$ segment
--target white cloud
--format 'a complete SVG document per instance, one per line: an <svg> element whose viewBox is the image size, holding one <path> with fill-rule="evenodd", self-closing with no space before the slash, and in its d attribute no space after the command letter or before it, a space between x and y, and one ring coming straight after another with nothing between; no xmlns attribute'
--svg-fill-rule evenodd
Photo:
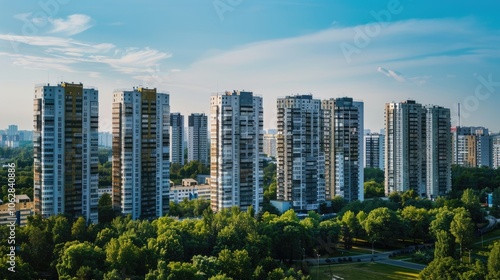
<svg viewBox="0 0 500 280"><path fill-rule="evenodd" d="M405 82L406 80L406 79L402 74L398 72L393 70L387 69L380 67L378 67L377 70L378 72L382 73L388 77L390 77L394 79L399 82Z"/></svg>
<svg viewBox="0 0 500 280"><path fill-rule="evenodd" d="M49 21L53 27L50 33L58 33L71 36L82 32L93 26L92 25L92 20L89 16L81 14L74 14L69 16L65 19L57 18L59 19L50 19L49 17Z"/></svg>

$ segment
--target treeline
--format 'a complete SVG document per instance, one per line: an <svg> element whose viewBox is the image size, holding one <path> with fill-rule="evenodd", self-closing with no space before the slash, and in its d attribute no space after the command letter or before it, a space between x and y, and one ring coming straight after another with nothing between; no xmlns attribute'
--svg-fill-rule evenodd
<svg viewBox="0 0 500 280"><path fill-rule="evenodd" d="M300 220L292 209L279 216L267 212L256 215L251 209L245 213L234 207L214 214L208 207L202 211L200 218L179 220L171 217L164 217L151 221L135 221L127 217L118 217L110 221L102 218L98 225L87 225L82 217L74 221L64 216L56 216L46 219L36 216L30 218L26 227L18 228L15 241L18 247L16 274L7 274L7 244L2 244L0 248L2 259L0 266L0 278L17 279L44 278L75 279L291 279L309 279L307 262L301 262L305 258L314 258L319 254L324 256L339 247L349 250L354 244L365 246L373 241L376 247L401 248L409 244L436 241L436 248L433 257L437 260L430 263L431 268L441 264L442 259L446 264L457 264L460 275L475 273L473 278L456 277L450 279L484 279L492 270L486 262L469 265L460 262L461 256L470 246L478 225L484 223L481 217L477 222L471 214L479 205L478 196L470 189L465 191L458 201L443 199L434 202L419 198L411 192L391 196L389 200L377 199L346 204L335 219L323 220L319 214L310 211L306 218ZM8 232L7 227L1 227L0 238L6 240ZM474 267L484 268L483 275L479 273ZM102 201L100 211L110 203ZM422 275L430 275L433 271L423 270ZM495 247L489 257L495 256Z"/></svg>

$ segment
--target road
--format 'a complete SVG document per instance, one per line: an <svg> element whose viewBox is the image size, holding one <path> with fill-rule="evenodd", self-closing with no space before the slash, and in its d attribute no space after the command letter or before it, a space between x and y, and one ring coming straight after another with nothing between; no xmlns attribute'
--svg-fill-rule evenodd
<svg viewBox="0 0 500 280"><path fill-rule="evenodd" d="M371 261L378 263L386 264L420 271L426 267L425 265L418 264L404 261L400 260L394 260L389 258L389 255L396 253L400 253L402 250L402 249L384 252L379 252L375 251L375 254L366 254L351 256L353 262L357 262L360 261L364 262ZM335 257L331 258L328 258L329 262L328 263L326 258L322 258L318 259L316 258L312 258L306 259L309 263L313 265L322 264L326 264L339 263L339 259L343 260L344 257ZM407 250L414 249L414 247L403 249L403 250ZM346 258L350 257L345 257Z"/></svg>

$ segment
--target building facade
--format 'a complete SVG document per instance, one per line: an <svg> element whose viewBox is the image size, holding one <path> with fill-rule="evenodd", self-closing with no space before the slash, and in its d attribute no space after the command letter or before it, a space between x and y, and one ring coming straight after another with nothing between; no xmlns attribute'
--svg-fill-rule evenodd
<svg viewBox="0 0 500 280"><path fill-rule="evenodd" d="M75 217L82 216L93 222L97 222L98 184L98 91L93 88L84 88L82 84L61 83L55 86L45 85L36 86L34 98L34 132L33 136L34 156L34 203L35 213L40 214L46 217L59 214L67 214Z"/></svg>
<svg viewBox="0 0 500 280"><path fill-rule="evenodd" d="M424 107L413 100L408 100L400 103L388 103L385 107L385 128L386 132L385 141L386 145L385 154L385 189L386 195L396 191L402 191L413 190L420 196L426 192L426 156L425 149L426 139L425 134L426 116L426 112Z"/></svg>
<svg viewBox="0 0 500 280"><path fill-rule="evenodd" d="M208 156L208 117L204 114L197 113L193 113L188 116L188 162L196 160L205 165L209 165Z"/></svg>
<svg viewBox="0 0 500 280"><path fill-rule="evenodd" d="M262 207L263 195L263 110L262 97L254 96L252 92L240 91L226 92L222 94L211 95L211 116L210 141L211 149L210 162L211 206L214 211L218 211L234 206L238 206L245 212L251 205L256 212Z"/></svg>
<svg viewBox="0 0 500 280"><path fill-rule="evenodd" d="M484 166L489 167L493 167L492 150L492 144L488 129L483 127L459 127L451 127L453 153L452 155L454 164L467 167L479 167Z"/></svg>
<svg viewBox="0 0 500 280"><path fill-rule="evenodd" d="M322 131L330 132L330 135L324 135L325 142L329 141L328 146L334 148L329 150L325 149L325 172L326 190L332 189L335 191L331 195L326 197L331 199L335 196L340 196L349 202L357 200L364 201L364 106L363 102L355 101L351 98L347 97L332 99L323 101L323 110L328 118L332 113L331 109L333 108L333 121L324 122L330 126Z"/></svg>
<svg viewBox="0 0 500 280"><path fill-rule="evenodd" d="M130 214L133 219L143 218L151 219L165 215L168 210L170 163L170 141L169 137L170 115L169 95L165 93L158 93L155 89L139 88L129 90L114 91L112 113L113 125L112 132L113 136L112 159L112 185L113 193L112 197L113 207L125 215Z"/></svg>
<svg viewBox="0 0 500 280"><path fill-rule="evenodd" d="M170 113L170 153L171 163L176 163L184 166L184 116L179 113Z"/></svg>
<svg viewBox="0 0 500 280"><path fill-rule="evenodd" d="M277 154L277 143L276 134L264 134L263 147L264 154L268 155L267 156L276 158Z"/></svg>
<svg viewBox="0 0 500 280"><path fill-rule="evenodd" d="M500 135L494 135L491 137L492 149L492 166L495 170L496 169L500 168Z"/></svg>
<svg viewBox="0 0 500 280"><path fill-rule="evenodd" d="M430 105L425 107L411 99L403 102L386 104L385 117L385 179L385 189L386 195L397 191L401 192L412 190L421 197L435 198L442 195L451 190L451 153L450 134L444 130L450 128L450 109Z"/></svg>
<svg viewBox="0 0 500 280"><path fill-rule="evenodd" d="M384 152L385 148L385 135L381 133L369 133L364 135L365 147L365 168L377 168L384 171L384 166L385 162L384 158L385 154Z"/></svg>
<svg viewBox="0 0 500 280"><path fill-rule="evenodd" d="M432 199L437 197L446 195L447 192L451 190L451 160L452 151L450 137L451 139L450 126L450 109L437 106L430 106L426 108L426 150L427 154L426 163L427 166L426 171L426 185L427 187L426 196Z"/></svg>
<svg viewBox="0 0 500 280"><path fill-rule="evenodd" d="M319 208L319 204L325 201L325 155L321 148L322 115L321 110L321 101L317 99L313 99L311 95L297 95L277 99L277 124L278 128L277 139L277 199L283 201L291 201L294 209L299 210L314 210Z"/></svg>

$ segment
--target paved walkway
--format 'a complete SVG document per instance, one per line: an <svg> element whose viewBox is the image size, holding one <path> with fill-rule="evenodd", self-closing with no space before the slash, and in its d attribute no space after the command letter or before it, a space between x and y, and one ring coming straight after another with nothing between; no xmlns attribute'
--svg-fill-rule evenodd
<svg viewBox="0 0 500 280"><path fill-rule="evenodd" d="M382 259L384 260L378 260L375 262L385 264L402 267L405 268L412 269L420 271L424 269L426 266L427 265L418 264L404 261L400 260L386 259Z"/></svg>

